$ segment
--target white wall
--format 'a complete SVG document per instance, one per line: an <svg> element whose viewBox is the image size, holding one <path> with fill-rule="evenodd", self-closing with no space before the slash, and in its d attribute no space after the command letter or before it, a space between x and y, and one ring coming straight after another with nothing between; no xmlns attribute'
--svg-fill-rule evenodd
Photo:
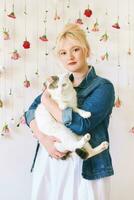
<svg viewBox="0 0 134 200"><path fill-rule="evenodd" d="M66 8L67 0L27 0L27 18L24 13L25 0L20 1L18 0L0 0L0 65L0 98L4 104L3 108L0 108L0 131L5 121L7 122L11 131L11 139L3 138L0 141L0 200L29 200L31 187L32 176L30 173L30 169L35 149L36 143L32 136L30 131L27 127L22 125L18 128L15 126L24 110L26 110L35 96L41 92L42 82L48 74L58 73L62 71L62 68L54 57L53 52L54 43L56 35L61 29L65 23L69 21L74 22L79 16L79 10L81 10L81 14L84 24L82 26L85 30L88 25L90 33L86 33L91 45L92 51L91 59L90 63L94 65L99 75L106 77L112 81L115 87L116 93L120 98L123 105L119 108L114 108L112 115L109 129L111 142L111 150L115 172L112 181L112 187L111 200L119 200L134 199L133 187L134 183L134 156L132 155L134 143L134 136L129 131L134 124L133 114L134 112L133 102L134 96L134 70L133 66L134 58L134 8L134 2L131 0L117 0L109 1L105 0L99 1L90 0L90 7L93 11L93 14L88 20L83 14L84 9L88 6L89 0L74 0L70 1L70 8ZM44 32L44 28L45 10L48 9L47 26L48 43L43 42L38 39ZM11 39L7 41L3 40L2 31L3 27L9 29ZM15 61L10 58L15 46L22 57ZM13 1L15 5L16 20L6 17L11 11ZM27 50L23 49L22 45L26 35L31 44L31 48ZM100 32L92 32L91 29L97 17L100 29ZM99 41L106 29L110 39L105 43ZM26 74L31 83L31 88L24 88L23 83ZM109 53L109 60L101 61L100 56L107 50ZM119 23L122 29L118 30L111 27L116 21L119 14ZM56 6L61 19L57 21L53 20ZM127 54L129 46L131 47L132 55ZM35 74L37 66L39 70L39 78ZM4 15L4 5L5 1L7 10ZM45 57L46 47L49 55ZM120 67L118 67L118 57L120 62ZM12 95L9 95L10 89L12 89ZM130 25L128 25L128 16L130 20ZM109 15L106 15L106 10ZM5 70L2 69L4 65Z"/></svg>

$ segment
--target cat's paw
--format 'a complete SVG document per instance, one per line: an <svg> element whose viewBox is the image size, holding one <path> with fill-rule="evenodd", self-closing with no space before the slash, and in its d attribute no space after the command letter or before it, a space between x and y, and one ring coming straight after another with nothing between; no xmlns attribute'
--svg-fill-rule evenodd
<svg viewBox="0 0 134 200"><path fill-rule="evenodd" d="M81 114L82 117L85 118L89 118L91 115L91 113L86 111L82 111Z"/></svg>
<svg viewBox="0 0 134 200"><path fill-rule="evenodd" d="M101 143L102 149L105 150L108 148L109 144L107 141L105 141Z"/></svg>
<svg viewBox="0 0 134 200"><path fill-rule="evenodd" d="M91 137L89 133L88 133L85 135L84 136L85 143L89 141Z"/></svg>

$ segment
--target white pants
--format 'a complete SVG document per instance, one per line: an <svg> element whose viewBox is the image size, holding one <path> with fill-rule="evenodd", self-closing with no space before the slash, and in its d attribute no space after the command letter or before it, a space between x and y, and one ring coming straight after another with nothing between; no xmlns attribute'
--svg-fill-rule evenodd
<svg viewBox="0 0 134 200"><path fill-rule="evenodd" d="M47 152L42 148L40 148L33 172L33 178L32 195L31 200L109 200L110 186L110 177L92 181L88 180L82 178L81 174L82 168L82 163L83 161L78 157L77 156L71 157L64 161L60 160L53 159L49 157Z"/></svg>
<svg viewBox="0 0 134 200"><path fill-rule="evenodd" d="M110 200L110 182L111 178L109 177L105 178L104 178L96 180L91 180L93 181L84 179L81 181L81 184L79 196L79 200Z"/></svg>

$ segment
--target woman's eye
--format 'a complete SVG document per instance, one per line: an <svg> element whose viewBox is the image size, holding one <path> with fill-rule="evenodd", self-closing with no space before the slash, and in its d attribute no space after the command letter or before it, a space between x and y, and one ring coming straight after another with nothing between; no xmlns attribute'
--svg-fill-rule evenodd
<svg viewBox="0 0 134 200"><path fill-rule="evenodd" d="M79 48L75 48L74 51L76 52L80 50Z"/></svg>

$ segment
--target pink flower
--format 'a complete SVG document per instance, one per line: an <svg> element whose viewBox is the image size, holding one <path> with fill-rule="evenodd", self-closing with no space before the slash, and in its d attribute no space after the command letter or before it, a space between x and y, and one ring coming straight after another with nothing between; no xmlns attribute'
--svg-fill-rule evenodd
<svg viewBox="0 0 134 200"><path fill-rule="evenodd" d="M14 50L12 53L11 59L16 60L18 60L20 57L19 53L16 51L18 50Z"/></svg>

